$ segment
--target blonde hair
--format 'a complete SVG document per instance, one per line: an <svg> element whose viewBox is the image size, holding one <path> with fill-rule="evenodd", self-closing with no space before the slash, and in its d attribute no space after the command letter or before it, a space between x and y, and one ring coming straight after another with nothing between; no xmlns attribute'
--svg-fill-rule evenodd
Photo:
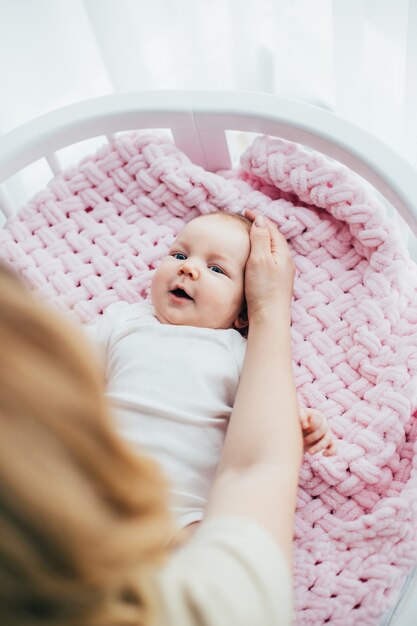
<svg viewBox="0 0 417 626"><path fill-rule="evenodd" d="M226 219L230 219L234 220L242 225L249 235L252 225L252 221L243 215L239 213L235 213L230 211L216 211L201 215L193 219L197 219L200 217L218 216Z"/></svg>
<svg viewBox="0 0 417 626"><path fill-rule="evenodd" d="M80 335L72 325L35 299L10 271L0 265L0 623L15 626L137 626L150 623L156 605L151 579L153 570L164 560L166 545L173 532L166 500L165 483L156 465L146 458L140 458L117 438L103 395L103 382L101 372Z"/></svg>

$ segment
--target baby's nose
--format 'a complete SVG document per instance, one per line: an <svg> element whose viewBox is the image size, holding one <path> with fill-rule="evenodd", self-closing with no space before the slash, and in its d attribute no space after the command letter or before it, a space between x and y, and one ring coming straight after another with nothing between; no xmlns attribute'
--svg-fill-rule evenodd
<svg viewBox="0 0 417 626"><path fill-rule="evenodd" d="M178 269L178 274L181 275L185 275L192 279L193 280L197 280L199 276L199 271L196 265L188 260L186 260Z"/></svg>

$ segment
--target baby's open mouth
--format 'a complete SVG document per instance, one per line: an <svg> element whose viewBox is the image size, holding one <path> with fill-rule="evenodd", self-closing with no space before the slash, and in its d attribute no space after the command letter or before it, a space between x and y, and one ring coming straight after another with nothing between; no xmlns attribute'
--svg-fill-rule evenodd
<svg viewBox="0 0 417 626"><path fill-rule="evenodd" d="M170 292L176 296L176 297L181 298L192 300L193 298L187 294L184 290L180 288L177 288L173 290Z"/></svg>

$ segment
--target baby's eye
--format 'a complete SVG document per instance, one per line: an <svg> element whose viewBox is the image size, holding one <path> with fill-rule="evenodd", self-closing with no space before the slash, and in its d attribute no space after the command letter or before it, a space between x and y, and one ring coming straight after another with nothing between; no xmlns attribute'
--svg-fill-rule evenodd
<svg viewBox="0 0 417 626"><path fill-rule="evenodd" d="M185 260L187 258L185 254L178 252L176 253L172 253L171 256L176 259L179 260Z"/></svg>
<svg viewBox="0 0 417 626"><path fill-rule="evenodd" d="M214 265L212 266L210 266L210 270L217 273L224 274L223 270L218 266Z"/></svg>

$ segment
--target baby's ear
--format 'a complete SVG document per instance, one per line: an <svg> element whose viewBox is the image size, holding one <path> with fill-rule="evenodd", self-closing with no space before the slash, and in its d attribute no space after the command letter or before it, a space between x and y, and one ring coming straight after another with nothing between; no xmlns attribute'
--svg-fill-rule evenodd
<svg viewBox="0 0 417 626"><path fill-rule="evenodd" d="M234 326L237 330L241 330L248 327L249 323L248 321L248 317L246 312L243 313L242 312L234 322Z"/></svg>

